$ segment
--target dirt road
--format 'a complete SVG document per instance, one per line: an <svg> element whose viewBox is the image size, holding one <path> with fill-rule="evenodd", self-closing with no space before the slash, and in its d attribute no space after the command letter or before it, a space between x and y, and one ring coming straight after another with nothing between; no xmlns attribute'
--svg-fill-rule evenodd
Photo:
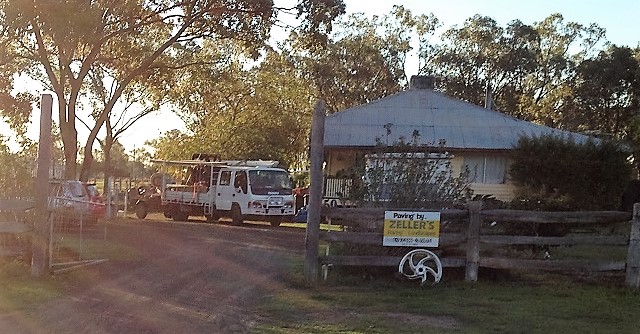
<svg viewBox="0 0 640 334"><path fill-rule="evenodd" d="M202 221L182 223L130 219L108 225L108 240L129 249L134 256L123 259L111 259L107 262L83 269L96 283L86 287L71 287L68 293L34 309L22 313L0 315L0 325L17 333L246 333L259 318L253 308L262 296L276 293L284 288L283 279L287 272L287 256L303 256L304 230L253 224L245 224L237 227L226 224L206 224Z"/></svg>

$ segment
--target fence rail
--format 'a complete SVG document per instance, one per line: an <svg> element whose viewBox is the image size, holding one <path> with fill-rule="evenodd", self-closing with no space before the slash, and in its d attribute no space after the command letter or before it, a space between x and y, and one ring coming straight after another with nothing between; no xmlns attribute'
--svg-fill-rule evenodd
<svg viewBox="0 0 640 334"><path fill-rule="evenodd" d="M636 204L633 215L628 212L606 211L550 212L514 210L481 210L481 202L470 202L467 210L457 209L434 210L430 209L406 209L410 211L441 211L441 224L451 224L459 229L454 233L441 232L439 249L448 249L452 247L461 247L462 251L451 256L444 252L441 259L444 267L465 267L467 281L474 281L478 280L478 267L501 269L528 269L576 272L597 272L616 271L625 273L627 285L636 289L640 287L640 204ZM330 244L340 243L382 246L384 214L385 208L323 208L323 216L330 222L345 226L345 231L324 231L320 233L320 239ZM542 246L565 246L586 245L609 246L627 246L626 262L619 259L534 259L518 257L496 256L488 252L496 247L519 246L523 245ZM615 234L604 234L593 231L557 236L521 235L487 232L486 225L507 224L514 226L525 226L532 224L554 224L561 227L573 226L590 227L611 227L615 224L630 223L630 227L625 224L624 231L617 230ZM327 254L318 258L320 265L368 266L397 266L402 256L375 256L364 254ZM403 209L392 209L399 212Z"/></svg>

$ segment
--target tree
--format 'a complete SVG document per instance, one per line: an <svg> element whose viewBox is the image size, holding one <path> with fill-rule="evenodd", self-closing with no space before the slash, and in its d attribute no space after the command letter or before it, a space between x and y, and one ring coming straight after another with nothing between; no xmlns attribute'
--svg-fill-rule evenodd
<svg viewBox="0 0 640 334"><path fill-rule="evenodd" d="M296 164L299 159L298 152L304 152L307 145L312 97L308 84L296 77L290 64L279 54L270 50L259 65L251 69L245 69L238 57L231 57L226 69L222 69L219 63L205 64L182 74L180 83L170 92L190 133L186 135L170 133L154 143L158 157L177 159L183 159L191 154L200 152L213 153L224 159L265 159L278 160L287 165ZM237 45L226 45L225 49L227 54L237 53ZM197 94L183 94L184 90L196 88ZM178 150L174 149L176 145L182 147Z"/></svg>
<svg viewBox="0 0 640 334"><path fill-rule="evenodd" d="M0 121L8 121L8 123L16 125L13 129L20 138L25 138L26 128L31 107L30 102L34 98L24 93L16 95L12 95L11 93L15 78L10 75L0 75ZM6 24L6 20L4 11L0 10L0 73L14 73L21 66L20 62L16 62L11 59L12 47L12 35L10 29Z"/></svg>
<svg viewBox="0 0 640 334"><path fill-rule="evenodd" d="M541 22L528 26L516 20L509 23L506 29L499 27L494 19L477 15L467 20L462 28L454 27L446 31L442 36L442 44L425 49L430 53L422 52L426 64L424 72L437 75L442 79L441 88L449 94L476 104L483 104L486 86L491 87L497 107L500 111L528 120L551 126L562 126L561 116L567 109L567 101L571 95L571 87L576 76L575 67L588 57L604 36L604 30L593 24L587 27L572 22L566 23L560 14L552 14Z"/></svg>
<svg viewBox="0 0 640 334"><path fill-rule="evenodd" d="M200 152L208 148L197 149L197 148L193 143L193 136L182 132L178 130L172 130L165 133L158 138L147 142L155 151L154 157L157 159L174 160L186 159L185 154Z"/></svg>
<svg viewBox="0 0 640 334"><path fill-rule="evenodd" d="M105 181L105 185L107 180L107 176L122 177L130 177L132 171L130 163L130 156L126 154L124 146L116 141L112 146L110 153L110 163L107 164L106 156L105 152L96 150L93 155L97 157L96 165L104 171ZM98 177L98 173L93 173L88 176Z"/></svg>
<svg viewBox="0 0 640 334"><path fill-rule="evenodd" d="M566 102L572 98L571 88L576 78L576 67L582 62L592 56L596 46L604 39L605 31L595 24L585 26L572 22L565 23L561 14L552 14L541 22L534 24L534 28L540 37L536 52L536 69L526 77L526 83L521 100L521 106L517 116L553 127L563 127L562 116L571 106Z"/></svg>
<svg viewBox="0 0 640 334"><path fill-rule="evenodd" d="M441 88L450 95L480 105L484 103L486 86L490 86L499 109L507 112L518 109L518 96L522 94L525 76L533 71L536 64L533 49L538 36L534 29L516 20L508 24L506 28L499 27L495 20L489 17L477 15L465 21L463 27L454 26L443 33L441 45L436 45L422 51L422 56L425 60L425 65L422 70L423 73L439 76L441 80Z"/></svg>
<svg viewBox="0 0 640 334"><path fill-rule="evenodd" d="M234 39L242 42L254 57L268 37L269 30L279 11L293 11L301 19L303 31L317 36L331 29L331 20L344 11L342 0L326 0L322 1L300 0L294 8L278 8L270 1L221 1L199 0L177 1L117 1L103 0L93 1L71 0L51 2L34 2L1 0L0 7L5 22L2 26L12 33L13 45L9 59L24 61L27 67L17 71L43 83L46 89L54 91L58 99L59 123L65 151L65 176L73 179L76 175L77 135L76 120L82 95L86 89L87 76L97 63L111 69L114 89L103 109L97 113L88 139L84 147L84 164L91 165L93 142L115 106L129 85L163 70L169 71L191 65L176 56L186 49L195 53L204 39Z"/></svg>
<svg viewBox="0 0 640 334"><path fill-rule="evenodd" d="M154 143L158 158L185 158L185 153L206 151L229 159L276 159L290 166L306 167L306 155L312 106L320 96L329 101L332 111L364 103L399 91L404 80L404 59L410 49L411 31L419 31L424 35L432 33L438 21L432 16L414 16L402 7L395 7L390 15L370 21L357 14L337 23L339 32L332 34L324 46L310 44L307 36L294 32L289 39L266 53L258 64L247 70L247 63L242 58L241 46L236 43L218 43L214 46L206 45L206 51L201 54L204 59L229 57L217 62L201 61L201 65L181 74L180 84L170 91L190 132L188 135L169 134ZM186 87L198 86L195 94L185 94Z"/></svg>
<svg viewBox="0 0 640 334"><path fill-rule="evenodd" d="M99 144L103 155L101 162L105 184L110 176L116 176L111 174L112 166L117 166L111 159L113 145L119 145L118 140L124 133L146 115L156 112L164 105L168 104L168 96L163 88L170 87L175 77L170 71L159 71L152 76L141 81L137 80L131 83L127 89L123 91L120 102L114 105L104 124L104 138L95 138ZM90 80L88 88L92 110L97 111L92 113L91 119L97 119L99 111L103 110L108 104L114 91L114 82L108 80L114 76L109 74L109 69L94 65L88 76ZM88 176L91 172L89 164L82 164L81 178ZM88 122L78 116L78 121L91 131L91 127Z"/></svg>
<svg viewBox="0 0 640 334"><path fill-rule="evenodd" d="M605 50L601 51L598 56L584 61L578 66L576 80L574 85L571 114L565 115L565 120L574 128L582 130L590 130L612 135L621 138L628 131L627 127L632 117L638 114L640 91L640 63L635 59L631 48L612 46Z"/></svg>
<svg viewBox="0 0 640 334"><path fill-rule="evenodd" d="M336 23L339 28L331 37L323 49L312 52L305 48L306 44L304 36L291 35L288 41L282 46L284 54L288 54L298 70L298 76L306 80L315 90L318 98L325 100L329 111L333 112L354 106L367 103L377 99L400 91L407 82L404 70L407 55L411 49L410 42L414 31L422 37L432 34L439 23L433 15L413 15L402 6L394 6L390 14L382 17L375 16L369 19L360 14L354 14Z"/></svg>

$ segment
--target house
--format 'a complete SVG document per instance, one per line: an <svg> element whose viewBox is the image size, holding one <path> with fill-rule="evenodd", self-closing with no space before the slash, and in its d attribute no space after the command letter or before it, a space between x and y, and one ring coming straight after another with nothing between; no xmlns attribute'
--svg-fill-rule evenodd
<svg viewBox="0 0 640 334"><path fill-rule="evenodd" d="M377 141L391 145L403 137L407 141L417 134L420 145L446 151L453 156L451 163L454 175L458 175L464 166L469 167L471 187L475 194L492 195L501 200L513 199L515 187L510 183L508 175L509 159L508 153L517 143L521 136L533 136L550 135L572 139L578 142L586 141L589 137L579 134L548 127L517 119L505 114L450 97L434 90L434 77L412 76L408 90L365 104L334 113L326 117L324 131L325 163L325 174L329 177L338 175L354 163L358 153L371 152Z"/></svg>

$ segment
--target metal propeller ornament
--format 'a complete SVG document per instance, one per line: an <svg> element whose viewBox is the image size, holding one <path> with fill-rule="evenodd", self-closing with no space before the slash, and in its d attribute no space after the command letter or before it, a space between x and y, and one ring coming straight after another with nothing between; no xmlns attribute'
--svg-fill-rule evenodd
<svg viewBox="0 0 640 334"><path fill-rule="evenodd" d="M407 253L400 262L398 269L401 274L410 279L421 279L421 286L427 282L431 282L431 284L435 284L439 282L442 276L442 265L440 260L436 254L426 249L416 249Z"/></svg>

